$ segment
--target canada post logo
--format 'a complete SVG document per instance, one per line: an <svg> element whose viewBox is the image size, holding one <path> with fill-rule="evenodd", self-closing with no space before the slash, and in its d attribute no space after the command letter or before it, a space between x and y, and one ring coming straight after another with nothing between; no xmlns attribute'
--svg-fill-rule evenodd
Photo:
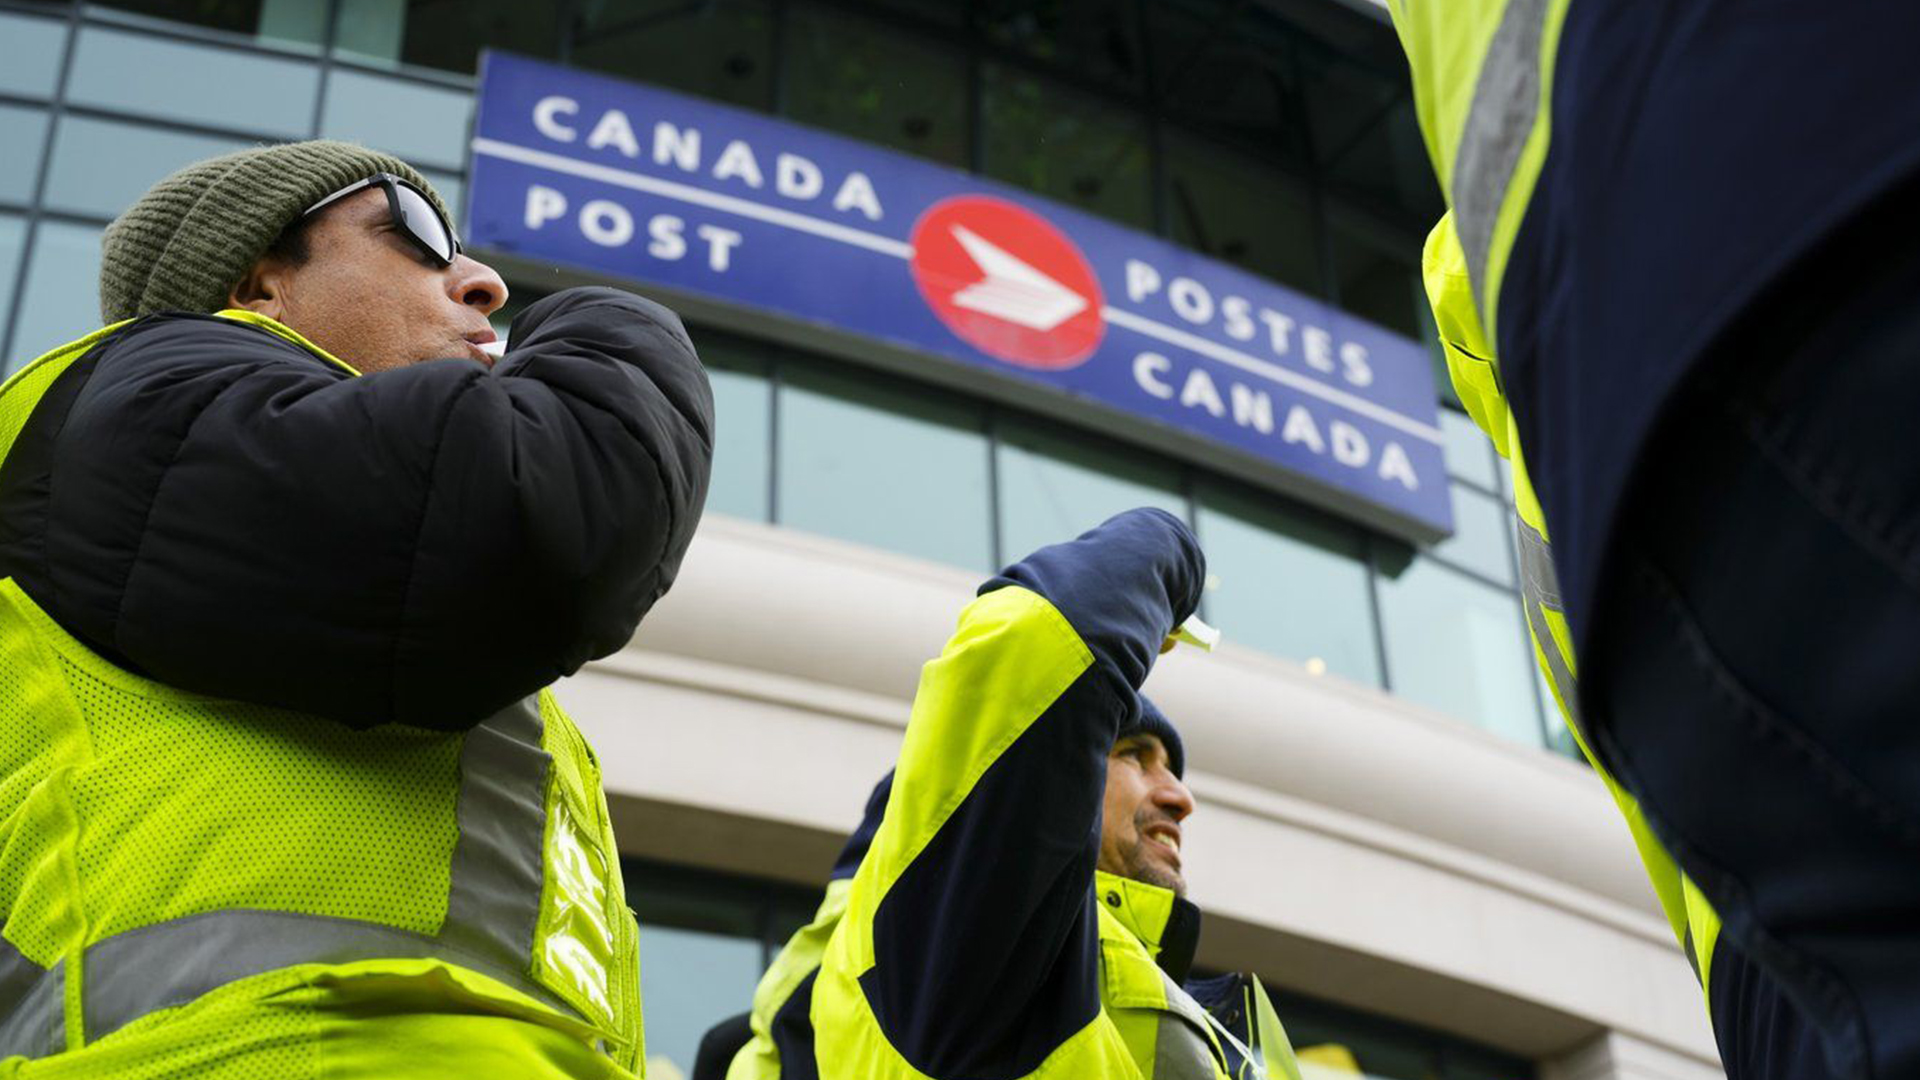
<svg viewBox="0 0 1920 1080"><path fill-rule="evenodd" d="M1092 356L1104 333L1103 298L1097 279L1082 252L1045 219L1015 204L990 196L968 195L944 199L922 214L912 231L910 269L918 289L941 321L963 340L996 359L1038 371L1074 368Z"/></svg>
<svg viewBox="0 0 1920 1080"><path fill-rule="evenodd" d="M1451 509L1429 350L1413 341L1297 291L1139 231L952 169L770 117L633 83L491 52L483 62L467 201L467 239L477 250L529 260L514 269L524 278L570 266L720 304L705 317L718 330L767 318L895 347L927 365L958 364L994 376L989 392L1023 406L1077 400L1087 421L1149 445L1166 446L1384 528L1425 540L1450 529Z"/></svg>

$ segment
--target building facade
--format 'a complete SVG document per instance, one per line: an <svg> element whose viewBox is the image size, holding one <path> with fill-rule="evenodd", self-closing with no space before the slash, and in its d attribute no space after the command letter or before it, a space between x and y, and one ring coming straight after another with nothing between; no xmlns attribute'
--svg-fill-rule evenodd
<svg viewBox="0 0 1920 1080"><path fill-rule="evenodd" d="M1316 1075L1445 1080L1717 1076L1698 988L1665 927L1609 800L1576 759L1532 666L1518 594L1508 472L1435 379L1451 534L1427 543L1140 422L953 373L854 331L770 316L669 288L712 371L721 428L708 515L678 583L628 648L563 685L562 695L600 749L642 935L649 1043L658 1076L686 1070L705 1026L745 1008L763 964L810 912L834 850L897 747L919 664L936 652L974 585L995 567L1132 505L1160 505L1194 524L1210 559L1204 616L1228 635L1211 657L1170 656L1149 687L1186 734L1199 812L1187 833L1193 897L1210 913L1199 962L1260 971ZM1418 247L1440 209L1392 32L1371 0L392 0L0 0L0 359L9 369L96 326L99 231L153 181L186 162L265 141L338 136L397 153L419 166L457 207L468 201L478 62L488 48L726 105L969 174L1233 267L1434 353L1418 276ZM501 251L515 309L560 285L607 279L648 292L651 282Z"/></svg>

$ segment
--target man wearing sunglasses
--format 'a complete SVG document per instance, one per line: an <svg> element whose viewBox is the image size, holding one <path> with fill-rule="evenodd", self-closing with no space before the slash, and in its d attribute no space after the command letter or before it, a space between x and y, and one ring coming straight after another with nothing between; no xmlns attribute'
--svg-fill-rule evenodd
<svg viewBox="0 0 1920 1080"><path fill-rule="evenodd" d="M632 1077L643 1059L635 938L595 758L546 685L621 646L672 580L701 513L712 452L712 394L685 330L668 310L612 288L563 290L522 311L498 360L487 318L507 299L500 276L462 253L439 196L404 162L343 143L311 142L250 150L192 165L155 186L105 232L100 283L105 328L40 357L0 390L0 1078Z"/></svg>

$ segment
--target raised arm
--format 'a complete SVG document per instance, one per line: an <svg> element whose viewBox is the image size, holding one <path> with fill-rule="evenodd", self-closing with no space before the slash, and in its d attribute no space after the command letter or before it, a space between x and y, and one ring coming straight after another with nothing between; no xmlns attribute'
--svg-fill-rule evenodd
<svg viewBox="0 0 1920 1080"><path fill-rule="evenodd" d="M156 316L135 324L70 368L36 412L0 475L0 514L10 521L0 558L28 592L78 637L124 665L185 690L307 710L357 727L392 722L460 729L626 642L641 616L670 585L704 503L712 445L712 397L680 321L664 308L616 289L572 289L537 302L515 321L513 350L492 373L470 361L433 361L357 378L261 328L207 316Z"/></svg>
<svg viewBox="0 0 1920 1080"><path fill-rule="evenodd" d="M1070 542L1042 549L985 584L940 657L925 666L883 823L856 879L849 917L860 987L887 1042L916 1069L933 1078L1025 1074L1098 1014L1097 938L1091 886L1098 849L1106 756L1122 723L1139 708L1137 691L1165 638L1196 606L1204 573L1202 554L1187 527L1165 512L1136 509Z"/></svg>

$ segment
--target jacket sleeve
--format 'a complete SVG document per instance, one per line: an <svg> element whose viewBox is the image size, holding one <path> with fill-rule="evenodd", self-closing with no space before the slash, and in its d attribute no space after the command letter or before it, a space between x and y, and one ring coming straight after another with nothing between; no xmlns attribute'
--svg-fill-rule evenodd
<svg viewBox="0 0 1920 1080"><path fill-rule="evenodd" d="M1119 516L1076 540L1040 550L985 584L940 657L925 666L881 827L856 876L850 917L870 921L870 957L858 980L879 1027L894 1050L929 1077L1025 1076L1099 1012L1097 927L1092 890L1108 753L1122 722L1139 708L1137 692L1166 636L1195 609L1204 573L1199 546L1182 522L1158 510L1135 510Z"/></svg>
<svg viewBox="0 0 1920 1080"><path fill-rule="evenodd" d="M748 1020L751 1036L730 1059L727 1080L754 1080L767 1077L801 1077L815 1071L815 1043L811 1015L814 986L828 943L845 914L852 878L870 846L885 812L894 775L890 769L870 792L861 820L833 863L825 893L812 921L793 933L757 984Z"/></svg>
<svg viewBox="0 0 1920 1080"><path fill-rule="evenodd" d="M39 557L20 560L21 585L73 633L134 670L190 691L310 711L357 727L392 722L459 730L626 643L642 615L669 588L704 504L712 446L712 399L705 375L679 319L662 307L612 288L565 290L533 305L515 321L512 350L492 372L468 360L435 360L355 378L262 329L216 318L171 315L142 321L102 346L53 436Z"/></svg>

